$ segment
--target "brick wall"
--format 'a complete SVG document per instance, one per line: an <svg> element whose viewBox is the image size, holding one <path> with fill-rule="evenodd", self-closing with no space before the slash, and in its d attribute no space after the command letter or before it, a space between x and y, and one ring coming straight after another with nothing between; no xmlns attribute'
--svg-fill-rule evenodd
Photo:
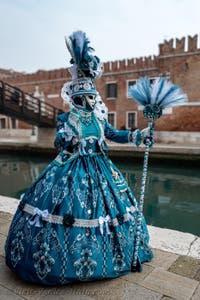
<svg viewBox="0 0 200 300"><path fill-rule="evenodd" d="M173 109L173 114L166 114L156 122L156 130L166 131L200 131L200 91L199 87L200 69L200 50L197 45L198 43L197 34L193 37L184 37L180 39L171 39L159 44L159 55L151 57L144 57L106 62L104 64L104 73L102 77L96 81L96 85L99 92L108 107L109 111L116 112L117 121L116 123L117 127L126 126L126 111L137 111L138 127L141 128L146 126L146 122L143 117L142 113L131 99L127 98L127 81L137 79L142 76L157 77L155 76L167 75L172 82L181 86L184 92L188 94L189 100L189 105ZM63 106L63 102L60 96L60 92L63 85L67 80L70 80L70 76L67 70L63 68L58 70L44 71L40 70L32 74L25 74L12 78L8 78L7 82L20 88L29 93L34 93L36 86L39 86L39 90L44 93L45 101L54 105L67 111L69 109ZM110 100L106 99L105 90L106 84L110 82L116 82L118 86L118 94L116 99Z"/></svg>

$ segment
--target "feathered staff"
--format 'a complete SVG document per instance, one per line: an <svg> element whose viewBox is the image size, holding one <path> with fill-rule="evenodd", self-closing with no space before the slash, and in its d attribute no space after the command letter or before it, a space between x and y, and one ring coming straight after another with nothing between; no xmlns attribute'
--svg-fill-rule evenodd
<svg viewBox="0 0 200 300"><path fill-rule="evenodd" d="M138 251L140 243L141 230L142 222L142 216L144 201L144 195L146 182L147 172L149 153L150 148L153 142L153 121L161 117L163 109L169 107L173 106L177 106L181 103L187 100L187 95L182 93L182 91L180 87L171 83L166 77L157 77L151 85L148 77L144 77L139 79L137 84L129 88L129 92L130 96L140 105L144 106L143 113L144 117L147 119L150 133L145 139L145 143L146 147L144 157L142 178L140 196L138 206L138 214L136 234L136 238L134 256L132 266L132 271L141 270L141 266L138 259Z"/></svg>

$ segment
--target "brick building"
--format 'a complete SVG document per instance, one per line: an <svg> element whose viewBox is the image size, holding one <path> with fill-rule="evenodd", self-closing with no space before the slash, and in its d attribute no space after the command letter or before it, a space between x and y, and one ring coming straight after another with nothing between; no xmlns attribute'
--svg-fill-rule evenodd
<svg viewBox="0 0 200 300"><path fill-rule="evenodd" d="M143 128L147 125L142 113L141 108L137 106L133 100L129 98L128 91L129 86L136 83L137 79L143 76L148 76L152 80L158 76L166 76L174 83L181 86L184 92L188 95L189 101L180 107L167 109L164 111L164 115L156 123L156 131L191 131L196 132L200 131L200 90L199 86L200 70L200 49L198 46L198 35L180 39L172 39L159 44L159 54L155 56L127 59L116 61L112 61L104 63L104 73L102 77L96 81L96 86L107 106L109 110L109 121L119 129L123 127L130 128ZM19 74L16 76L4 78L5 81L25 91L43 99L43 100L67 111L69 107L65 107L61 98L60 93L63 84L70 79L67 69L62 69L46 71L40 70L32 74ZM23 122L19 122L19 127L28 127Z"/></svg>

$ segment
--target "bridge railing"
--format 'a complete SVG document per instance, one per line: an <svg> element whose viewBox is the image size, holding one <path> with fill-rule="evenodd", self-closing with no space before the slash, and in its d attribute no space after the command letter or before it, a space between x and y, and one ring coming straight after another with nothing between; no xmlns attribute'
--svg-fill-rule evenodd
<svg viewBox="0 0 200 300"><path fill-rule="evenodd" d="M0 80L0 112L11 115L14 117L24 120L30 123L38 126L51 127L55 127L56 121L56 115L64 111L57 108L52 105L41 100L35 97L30 94L26 93L21 90L6 83Z"/></svg>

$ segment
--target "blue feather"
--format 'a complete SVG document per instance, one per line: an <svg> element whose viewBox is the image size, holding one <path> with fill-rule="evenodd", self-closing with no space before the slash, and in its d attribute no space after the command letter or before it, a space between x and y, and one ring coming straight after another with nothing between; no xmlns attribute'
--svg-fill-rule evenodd
<svg viewBox="0 0 200 300"><path fill-rule="evenodd" d="M164 77L160 77L157 79L161 82L159 82L160 84L159 89L158 87L157 93L155 97L155 103L156 103L159 96L164 86L165 82L165 78Z"/></svg>
<svg viewBox="0 0 200 300"><path fill-rule="evenodd" d="M100 59L96 56L92 55L92 53L94 50L89 44L91 43L90 42L85 33L81 31L77 31L73 33L69 37L70 44L68 44L69 49L70 47L70 52L72 55L72 63L77 65L80 70L87 76L94 78L98 77L98 76L102 70L101 67Z"/></svg>
<svg viewBox="0 0 200 300"><path fill-rule="evenodd" d="M138 80L138 83L131 87L130 86L129 92L130 96L138 103L146 108L144 111L146 115L151 116L151 118L159 118L162 114L162 109L171 106L176 106L183 102L187 100L187 95L183 93L180 87L171 83L166 77L157 77L155 81L151 85L148 77L143 77ZM159 113L156 112L159 111Z"/></svg>
<svg viewBox="0 0 200 300"><path fill-rule="evenodd" d="M144 106L150 102L151 95L150 92L150 82L148 78L146 77L142 77L144 78L139 79L136 85L130 87L129 92L130 96L136 101L140 104Z"/></svg>

